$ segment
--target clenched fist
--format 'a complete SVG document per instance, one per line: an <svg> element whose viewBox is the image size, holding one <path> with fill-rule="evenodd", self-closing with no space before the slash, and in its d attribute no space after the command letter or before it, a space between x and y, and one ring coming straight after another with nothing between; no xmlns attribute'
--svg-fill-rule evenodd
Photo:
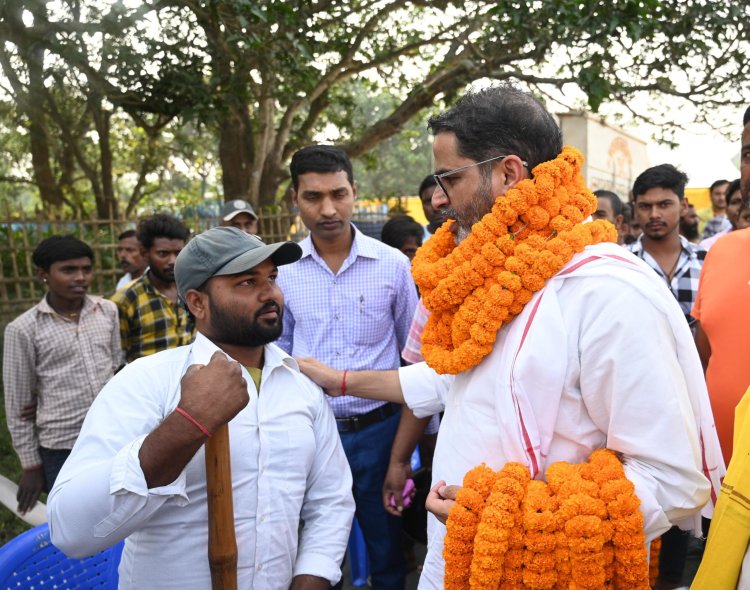
<svg viewBox="0 0 750 590"><path fill-rule="evenodd" d="M246 380L242 376L240 364L227 358L223 352L215 351L207 365L190 365L181 381L181 399L178 405L189 414L213 433L222 425L229 422L235 416L249 403Z"/></svg>

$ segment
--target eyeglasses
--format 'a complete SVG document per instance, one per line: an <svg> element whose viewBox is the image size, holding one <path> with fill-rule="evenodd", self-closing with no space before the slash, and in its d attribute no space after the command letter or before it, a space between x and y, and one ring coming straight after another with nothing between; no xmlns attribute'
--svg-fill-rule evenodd
<svg viewBox="0 0 750 590"><path fill-rule="evenodd" d="M446 177L473 167L497 160L503 159L509 157L509 155L499 155L489 159L465 166L461 167L438 174L433 175L434 179L441 190L448 197L448 192L442 180L442 178ZM528 168L528 163L525 161L521 161L524 167Z"/></svg>

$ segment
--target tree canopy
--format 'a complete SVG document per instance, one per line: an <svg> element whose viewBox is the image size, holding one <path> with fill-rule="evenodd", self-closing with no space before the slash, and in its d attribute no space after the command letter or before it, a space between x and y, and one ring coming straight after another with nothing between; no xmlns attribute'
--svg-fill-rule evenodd
<svg viewBox="0 0 750 590"><path fill-rule="evenodd" d="M633 98L644 92L672 95L696 106L700 116L710 120L715 105L748 103L750 4L733 0L504 0L195 0L18 0L5 3L0 11L0 60L6 97L0 112L0 148L24 145L28 155L4 170L1 180L33 183L47 205L75 204L88 194L102 215L109 210L130 212L152 191L168 191L175 158L187 168L218 165L224 198L247 197L257 205L275 202L287 177L287 163L295 149L322 139L333 138L353 157L371 158L374 147L402 132L409 122L434 106L449 104L470 82L484 78L524 84L541 97L572 86L582 90L593 112L608 100L630 106ZM367 98L389 96L364 118L361 108ZM415 171L412 184L417 185L424 171Z"/></svg>

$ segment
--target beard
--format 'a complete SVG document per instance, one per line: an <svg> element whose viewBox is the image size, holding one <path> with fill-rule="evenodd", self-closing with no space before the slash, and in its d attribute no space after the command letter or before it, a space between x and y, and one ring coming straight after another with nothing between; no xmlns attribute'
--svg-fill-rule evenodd
<svg viewBox="0 0 750 590"><path fill-rule="evenodd" d="M688 223L681 221L680 226L680 233L689 241L693 241L699 238L698 223Z"/></svg>
<svg viewBox="0 0 750 590"><path fill-rule="evenodd" d="M220 343L238 346L255 347L263 346L278 339L283 331L283 309L275 301L268 301L251 318L244 314L229 312L227 308L219 307L213 300L209 298L209 308L211 316L211 340ZM276 321L270 323L259 319L260 315L269 311L276 311L278 315Z"/></svg>
<svg viewBox="0 0 750 590"><path fill-rule="evenodd" d="M481 183L467 205L463 212L459 212L455 209L444 209L443 213L446 218L451 218L456 221L455 228L455 234L456 242L459 243L468 237L474 224L481 220L483 216L490 212L495 201L495 197L492 194L492 175L481 174Z"/></svg>
<svg viewBox="0 0 750 590"><path fill-rule="evenodd" d="M155 266L150 266L149 271L152 274L161 281L165 283L172 283L175 281L174 276L174 266L168 267L164 269L160 269Z"/></svg>

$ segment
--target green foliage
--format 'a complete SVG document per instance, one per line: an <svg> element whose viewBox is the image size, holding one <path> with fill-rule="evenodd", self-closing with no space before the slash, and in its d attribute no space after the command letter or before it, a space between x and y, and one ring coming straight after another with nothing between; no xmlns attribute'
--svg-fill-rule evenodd
<svg viewBox="0 0 750 590"><path fill-rule="evenodd" d="M0 146L17 154L5 168L43 185L38 164L32 170L19 142L29 121L36 121L48 138L53 175L70 207L86 210L116 201L133 213L142 199L183 200L192 194L221 193L214 180L220 173L225 196L246 195L257 204L274 203L287 176L286 165L296 148L333 135L353 157L363 157L366 169L386 170L387 153L417 154L409 122L439 102L450 103L469 83L483 78L521 83L542 97L573 85L583 92L592 111L613 100L632 110L631 99L643 92L668 93L698 107L698 117L710 119L716 105L748 103L747 58L749 3L730 0L478 0L471 1L365 0L225 0L122 3L114 0L63 0L57 3L17 0L0 10L0 32L7 41L0 49L0 60L14 104L0 107ZM372 191L403 192L403 179L379 187L372 178ZM374 152L377 146L401 133L395 148ZM102 138L110 139L111 162L104 153ZM422 168L418 160L403 162L403 169ZM368 99L389 98L369 109ZM44 163L44 154L36 150L37 163ZM384 176L400 177L394 169Z"/></svg>
<svg viewBox="0 0 750 590"><path fill-rule="evenodd" d="M432 153L426 121L428 116L428 112L422 112L409 121L399 133L390 137L365 154L354 160L355 176L359 186L359 193L362 198L385 198L394 196L415 195L424 176L432 172ZM347 116L338 118L339 129L352 135L374 123L381 114L394 108L397 101L394 97L385 94L373 95L369 94L366 88L358 91L350 108L344 109Z"/></svg>

